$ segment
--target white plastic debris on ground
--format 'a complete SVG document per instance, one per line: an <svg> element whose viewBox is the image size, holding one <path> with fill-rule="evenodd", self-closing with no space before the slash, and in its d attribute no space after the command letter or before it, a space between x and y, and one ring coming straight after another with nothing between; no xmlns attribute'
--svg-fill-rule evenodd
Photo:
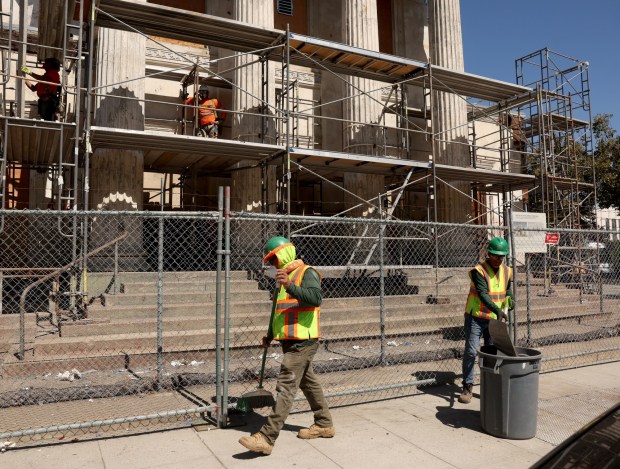
<svg viewBox="0 0 620 469"><path fill-rule="evenodd" d="M14 448L16 446L15 442L5 441L4 442L0 442L0 451L3 452L10 448Z"/></svg>
<svg viewBox="0 0 620 469"><path fill-rule="evenodd" d="M66 371L62 373L58 373L57 378L62 381L68 381L72 382L76 379L82 379L82 374L75 368L70 371Z"/></svg>
<svg viewBox="0 0 620 469"><path fill-rule="evenodd" d="M170 362L170 363L172 367L189 366L197 366L201 365L205 363L204 361L199 361L193 360L189 362L188 361L183 359L184 360L175 360Z"/></svg>
<svg viewBox="0 0 620 469"><path fill-rule="evenodd" d="M388 347L389 346L391 346L395 347L399 345L398 343L394 341L389 341L391 342L387 342Z"/></svg>
<svg viewBox="0 0 620 469"><path fill-rule="evenodd" d="M355 350L360 350L362 347L358 345L354 345L352 348Z"/></svg>

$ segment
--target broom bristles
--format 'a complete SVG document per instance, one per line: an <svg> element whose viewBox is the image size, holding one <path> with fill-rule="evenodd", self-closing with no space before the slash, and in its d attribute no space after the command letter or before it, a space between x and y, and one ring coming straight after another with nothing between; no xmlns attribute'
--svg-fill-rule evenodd
<svg viewBox="0 0 620 469"><path fill-rule="evenodd" d="M274 405L275 401L272 394L268 391L261 389L248 393L244 394L237 402L237 409L246 412L252 409L266 407L270 407Z"/></svg>

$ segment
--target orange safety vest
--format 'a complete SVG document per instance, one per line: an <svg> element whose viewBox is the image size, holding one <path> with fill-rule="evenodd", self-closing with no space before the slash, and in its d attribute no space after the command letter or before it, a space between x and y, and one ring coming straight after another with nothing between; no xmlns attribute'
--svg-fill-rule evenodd
<svg viewBox="0 0 620 469"><path fill-rule="evenodd" d="M301 306L298 300L292 297L287 293L285 288L281 287L277 300L275 313L272 325L273 338L276 340L304 340L320 337L320 307L305 306ZM300 265L289 273L289 278L294 285L301 286L305 272L311 267L301 262Z"/></svg>
<svg viewBox="0 0 620 469"><path fill-rule="evenodd" d="M216 110L217 109L221 108L221 105L217 99L213 98L212 99L200 100L198 104L200 123L201 127L211 124L215 123L217 118L218 118ZM186 104L192 104L194 101L194 97L187 98Z"/></svg>
<svg viewBox="0 0 620 469"><path fill-rule="evenodd" d="M490 265L486 262L476 265L475 270L479 272L486 280L488 287L488 293L493 303L503 310L510 300L506 295L508 281L512 279L512 269L502 264L496 273ZM474 284L471 272L470 273L470 290L466 305L466 314L470 314L474 317L482 318L486 320L493 319L497 319L497 315L491 310L486 307L479 297Z"/></svg>

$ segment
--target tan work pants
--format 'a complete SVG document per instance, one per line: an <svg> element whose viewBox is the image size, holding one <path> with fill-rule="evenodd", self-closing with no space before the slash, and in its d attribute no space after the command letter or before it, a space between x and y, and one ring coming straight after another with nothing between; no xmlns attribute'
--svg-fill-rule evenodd
<svg viewBox="0 0 620 469"><path fill-rule="evenodd" d="M320 384L312 368L312 362L319 345L318 341L310 345L300 347L298 343L288 341L282 343L284 356L276 386L277 394L276 402L265 424L260 431L270 443L274 444L280 432L291 409L297 390L301 389L309 404L311 409L314 413L314 423L322 427L329 427L333 426L332 418Z"/></svg>

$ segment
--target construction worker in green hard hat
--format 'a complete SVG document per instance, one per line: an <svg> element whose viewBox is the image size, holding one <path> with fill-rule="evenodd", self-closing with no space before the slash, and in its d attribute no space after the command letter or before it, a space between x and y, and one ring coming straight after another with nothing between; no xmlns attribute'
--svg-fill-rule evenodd
<svg viewBox="0 0 620 469"><path fill-rule="evenodd" d="M268 240L264 247L264 262L275 268L275 279L280 288L278 293L275 314L270 329L273 337L264 337L262 346L266 348L274 339L280 342L284 354L276 386L278 394L275 404L265 424L256 433L241 438L239 442L250 451L269 455L290 411L298 389L301 388L314 414L314 424L299 431L297 436L302 439L330 438L336 435L330 411L321 386L312 368L312 362L319 345L319 318L322 299L320 272L296 258L296 247L286 238L278 236Z"/></svg>
<svg viewBox="0 0 620 469"><path fill-rule="evenodd" d="M513 307L512 296L512 269L504 264L505 257L509 254L508 244L504 238L496 237L489 242L486 259L477 265L469 272L470 282L470 289L466 304L464 329L465 335L465 345L462 362L463 378L463 389L461 394L458 398L459 402L467 404L471 401L474 381L474 367L481 336L484 340L484 345L493 345L488 328L490 319L508 320L506 310Z"/></svg>

